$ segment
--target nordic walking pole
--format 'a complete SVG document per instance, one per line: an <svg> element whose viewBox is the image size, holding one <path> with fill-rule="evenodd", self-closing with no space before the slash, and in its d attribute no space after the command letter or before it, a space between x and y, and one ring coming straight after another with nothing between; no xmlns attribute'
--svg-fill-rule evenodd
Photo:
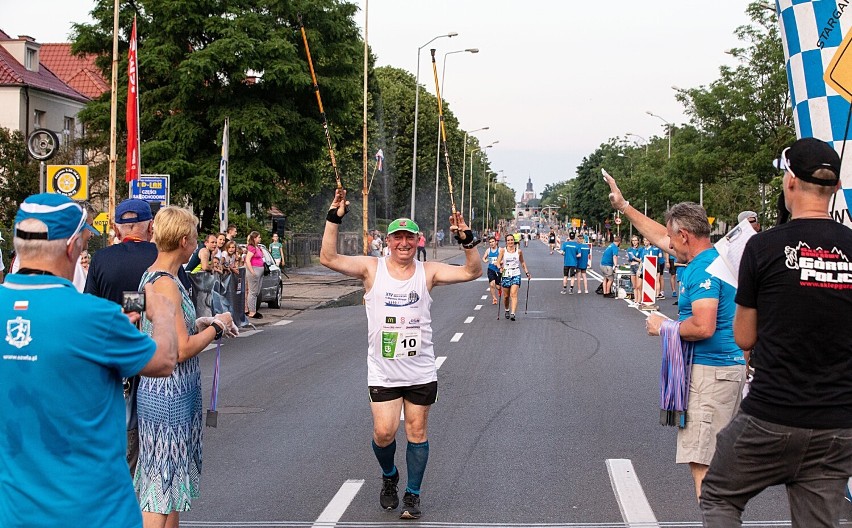
<svg viewBox="0 0 852 528"><path fill-rule="evenodd" d="M500 282L498 285L498 292L497 315L497 319L499 322L500 318L500 312L502 308L502 274L501 272L500 278Z"/></svg>
<svg viewBox="0 0 852 528"><path fill-rule="evenodd" d="M309 67L314 89L320 112L325 135L327 140L328 149L335 176L337 188L341 190L342 186L341 181L332 144L328 123L324 110L317 80L315 73L310 50L303 21L300 14L298 18L301 32L307 56Z"/></svg>
<svg viewBox="0 0 852 528"><path fill-rule="evenodd" d="M525 316L527 313L528 303L529 297L529 293L531 282L531 277L528 277L528 285L526 293L525 308L525 312L524 310Z"/></svg>
<svg viewBox="0 0 852 528"><path fill-rule="evenodd" d="M448 183L448 189L450 197L452 214L454 215L457 213L454 198L453 187L450 169L450 160L448 151L446 134L444 118L442 106L442 101L439 84L435 56L436 49L430 49L431 55L438 107L439 120L441 135L441 142L443 147L445 164Z"/></svg>

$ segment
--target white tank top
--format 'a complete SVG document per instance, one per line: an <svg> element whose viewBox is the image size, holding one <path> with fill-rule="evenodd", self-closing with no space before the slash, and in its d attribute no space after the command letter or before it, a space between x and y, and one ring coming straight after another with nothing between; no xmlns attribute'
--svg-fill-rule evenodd
<svg viewBox="0 0 852 528"><path fill-rule="evenodd" d="M515 252L510 253L507 248L504 250L503 261L503 276L511 277L520 275L520 267L519 250L516 248Z"/></svg>
<svg viewBox="0 0 852 528"><path fill-rule="evenodd" d="M385 258L378 258L375 281L370 291L364 296L368 325L368 386L394 387L417 385L438 381L432 340L431 309L432 299L428 290L423 263L415 260L415 272L410 279L402 281L391 277L388 271Z"/></svg>

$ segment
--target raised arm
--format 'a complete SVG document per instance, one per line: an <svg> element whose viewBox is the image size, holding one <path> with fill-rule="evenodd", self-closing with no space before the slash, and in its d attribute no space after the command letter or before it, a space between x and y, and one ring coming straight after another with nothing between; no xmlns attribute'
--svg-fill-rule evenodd
<svg viewBox="0 0 852 528"><path fill-rule="evenodd" d="M609 199L613 208L625 215L635 228L653 244L657 246L667 253L674 254L670 248L670 240L665 226L646 216L631 206L627 200L625 200L613 177L609 175L603 168L604 179L610 187Z"/></svg>
<svg viewBox="0 0 852 528"><path fill-rule="evenodd" d="M339 255L337 251L337 244L339 227L345 214L348 203L345 189L337 189L332 203L327 214L320 255L320 263L328 268L348 276L360 279L365 281L365 286L369 289L372 284L367 284L371 267L375 269L376 262L375 257Z"/></svg>
<svg viewBox="0 0 852 528"><path fill-rule="evenodd" d="M463 219L461 213L457 213L450 217L450 229L454 234L458 242L462 244L465 252L465 264L461 266L454 266L442 263L430 261L425 263L427 276L427 282L430 289L435 285L459 283L476 279L483 274L478 252L475 247L478 242L474 240L472 232ZM502 252L498 258L502 258Z"/></svg>

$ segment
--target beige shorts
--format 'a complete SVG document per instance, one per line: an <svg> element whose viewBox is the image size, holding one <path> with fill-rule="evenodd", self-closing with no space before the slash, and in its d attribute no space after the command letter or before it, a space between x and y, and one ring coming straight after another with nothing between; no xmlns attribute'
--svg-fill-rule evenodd
<svg viewBox="0 0 852 528"><path fill-rule="evenodd" d="M612 278L614 275L614 267L612 266L606 266L602 265L600 266L601 274L606 278Z"/></svg>
<svg viewBox="0 0 852 528"><path fill-rule="evenodd" d="M686 427L678 430L676 459L676 463L694 463L709 465L715 451L717 433L727 425L737 411L741 402L743 385L745 381L745 365L722 367L699 365L693 365L689 393Z"/></svg>

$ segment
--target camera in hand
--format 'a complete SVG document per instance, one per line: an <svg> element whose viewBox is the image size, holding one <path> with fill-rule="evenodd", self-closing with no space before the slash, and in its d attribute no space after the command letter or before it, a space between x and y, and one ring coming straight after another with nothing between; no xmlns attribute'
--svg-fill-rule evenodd
<svg viewBox="0 0 852 528"><path fill-rule="evenodd" d="M122 308L125 313L136 312L140 313L145 311L145 292L129 291L123 291L123 297Z"/></svg>

